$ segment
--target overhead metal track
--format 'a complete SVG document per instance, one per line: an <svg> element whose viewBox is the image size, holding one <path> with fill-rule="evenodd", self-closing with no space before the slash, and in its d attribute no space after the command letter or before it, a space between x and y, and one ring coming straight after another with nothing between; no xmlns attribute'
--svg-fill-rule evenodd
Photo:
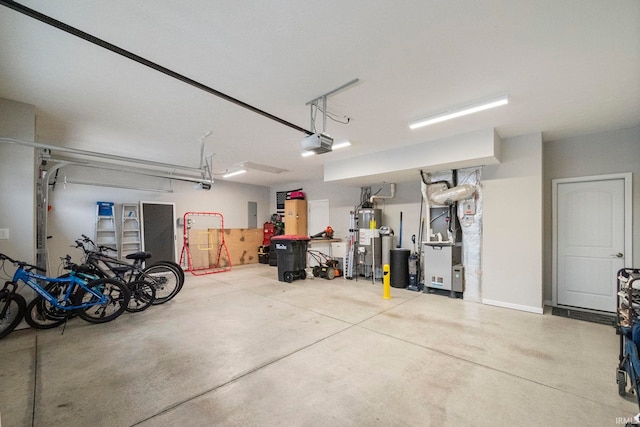
<svg viewBox="0 0 640 427"><path fill-rule="evenodd" d="M65 185L68 184L84 185L93 186L98 186L111 188L115 188L135 190L148 192L171 193L174 191L171 189L158 189L143 187L136 187L123 185L107 184L97 182L74 180L70 180L65 178L64 183Z"/></svg>
<svg viewBox="0 0 640 427"><path fill-rule="evenodd" d="M326 93L317 97L312 100L307 102L305 105L315 104L320 100L336 94L340 92L349 88L359 82L359 78L356 78Z"/></svg>
<svg viewBox="0 0 640 427"><path fill-rule="evenodd" d="M173 170L181 170L199 173L203 173L203 168L198 168L180 165L166 163L115 155L96 152L79 149L39 143L12 138L0 137L0 142L8 143L26 146L39 149L45 149L58 152L77 155L110 160L127 163L132 163L138 166L147 166L160 169Z"/></svg>
<svg viewBox="0 0 640 427"><path fill-rule="evenodd" d="M188 182L211 185L213 184L213 180L208 178L188 176L186 175L174 175L173 173L169 172L164 173L155 171L142 169L134 170L124 168L113 165L96 163L94 162L85 162L74 159L69 159L62 157L57 157L46 160L56 162L61 162L68 166L74 166L95 169L99 169L136 175L146 176L171 180Z"/></svg>
<svg viewBox="0 0 640 427"><path fill-rule="evenodd" d="M11 138L0 137L0 143L8 143L20 145L46 151L48 154L44 160L70 165L89 167L120 172L125 172L137 175L142 175L173 180L197 183L211 187L214 183L212 173L208 164L201 168L195 168L187 166L144 160L77 149L44 144ZM53 155L53 151L73 155L84 156L94 159L104 159L114 163L97 163L93 161L73 157L69 158L57 154ZM176 175L175 171L181 171L186 174ZM137 169L126 169L133 165ZM198 176L191 176L187 174L195 174Z"/></svg>
<svg viewBox="0 0 640 427"><path fill-rule="evenodd" d="M225 100L284 125L309 135L313 135L313 132L273 115L194 80L135 54L62 22L27 7L14 1L4 0L0 0L0 4L35 19L108 50L188 84L199 89L219 97Z"/></svg>

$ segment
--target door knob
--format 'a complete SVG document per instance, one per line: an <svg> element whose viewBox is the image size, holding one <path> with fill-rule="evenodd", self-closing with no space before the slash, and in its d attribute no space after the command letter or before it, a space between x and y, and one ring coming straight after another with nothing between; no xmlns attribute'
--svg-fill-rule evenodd
<svg viewBox="0 0 640 427"><path fill-rule="evenodd" d="M619 252L615 254L614 254L609 255L613 257L622 258L624 256L623 253Z"/></svg>

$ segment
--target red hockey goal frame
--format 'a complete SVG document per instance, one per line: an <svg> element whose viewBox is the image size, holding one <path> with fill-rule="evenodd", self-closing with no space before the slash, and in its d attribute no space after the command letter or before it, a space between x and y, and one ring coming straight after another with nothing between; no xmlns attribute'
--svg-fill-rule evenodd
<svg viewBox="0 0 640 427"><path fill-rule="evenodd" d="M215 212L186 212L183 216L183 245L180 257L180 265L194 275L204 275L230 271L232 266L228 249L225 240L224 220L222 214ZM199 217L211 217L215 220L219 220L219 227L207 228L206 231L199 231L196 242L190 242L190 231L192 222L192 217ZM199 251L206 251L208 259L208 266L194 266L191 248L194 243L196 247ZM207 241L204 249L200 238L206 234Z"/></svg>

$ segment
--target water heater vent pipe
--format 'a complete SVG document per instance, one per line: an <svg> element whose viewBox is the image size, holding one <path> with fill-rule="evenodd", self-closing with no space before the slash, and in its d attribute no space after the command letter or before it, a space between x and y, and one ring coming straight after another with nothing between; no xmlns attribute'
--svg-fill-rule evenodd
<svg viewBox="0 0 640 427"><path fill-rule="evenodd" d="M376 195L371 196L369 200L373 204L375 199L391 199L395 197L395 194L396 184L391 182L390 187L391 194L386 196Z"/></svg>

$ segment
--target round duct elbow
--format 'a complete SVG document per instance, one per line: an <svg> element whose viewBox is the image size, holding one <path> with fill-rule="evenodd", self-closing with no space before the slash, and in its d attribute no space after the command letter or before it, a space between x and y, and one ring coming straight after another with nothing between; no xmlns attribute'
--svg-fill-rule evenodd
<svg viewBox="0 0 640 427"><path fill-rule="evenodd" d="M437 192L431 194L431 201L436 204L447 205L460 200L464 200L472 197L475 192L475 186L468 184L463 184L452 188Z"/></svg>

